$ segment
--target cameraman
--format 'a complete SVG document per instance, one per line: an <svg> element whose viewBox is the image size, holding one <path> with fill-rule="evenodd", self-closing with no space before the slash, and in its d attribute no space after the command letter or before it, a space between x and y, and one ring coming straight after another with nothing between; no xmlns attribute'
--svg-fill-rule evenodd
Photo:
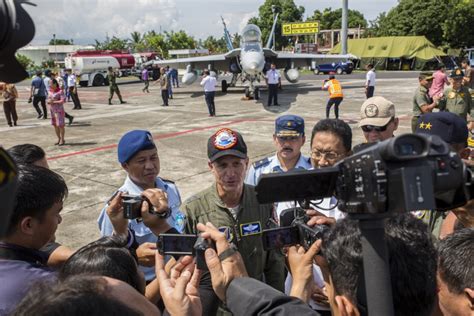
<svg viewBox="0 0 474 316"><path fill-rule="evenodd" d="M435 305L437 288L436 283L436 252L431 235L427 230L426 225L408 213L389 217L385 222L385 237L388 253L394 309L394 316L430 316ZM350 219L346 218L337 222L327 237L323 238L322 247L323 256L314 257L323 272L325 282L333 315L342 315L355 316L367 313L367 308L359 298L361 272L363 268L362 246L361 242L362 238L358 223ZM315 250L313 245L305 255L303 249L289 251L289 260L292 271L297 270L304 275L311 265L311 259ZM306 273L306 278L295 277L293 287L303 289L308 287L311 274Z"/></svg>
<svg viewBox="0 0 474 316"><path fill-rule="evenodd" d="M455 152L469 165L469 161L467 160L469 157L470 151L467 147L468 131L466 123L460 116L449 112L437 112L435 113L427 113L420 116L417 122L416 129L416 134L422 134L437 135L450 145L451 149ZM435 211L429 210L420 210L415 212L415 216L423 220L428 226L433 235L437 238L440 238L441 229L443 225L443 221L447 218L448 212ZM444 231L444 235L448 233L448 231ZM454 217L452 214L450 217Z"/></svg>
<svg viewBox="0 0 474 316"><path fill-rule="evenodd" d="M112 221L121 223L123 218L123 209L122 196L126 193L133 195L140 195L147 199L143 202L141 214L143 218L130 219L127 226L122 225L119 234L127 234L127 228L133 231L139 244L137 254L141 268L144 273L148 283L155 278L154 270L157 235L168 231L181 232L184 226L184 217L180 211L181 199L177 188L173 182L158 177L160 170L160 162L156 146L149 131L142 130L133 130L123 135L118 144L118 159L123 169L128 173L124 183L106 204L99 215L98 222L102 237L112 235L114 231ZM142 209L148 207L154 208L155 213L171 212L167 220Z"/></svg>

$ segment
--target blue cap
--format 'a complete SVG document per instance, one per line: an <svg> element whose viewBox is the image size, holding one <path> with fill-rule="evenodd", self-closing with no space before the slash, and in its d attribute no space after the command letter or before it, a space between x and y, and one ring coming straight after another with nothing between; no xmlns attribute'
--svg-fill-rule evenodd
<svg viewBox="0 0 474 316"><path fill-rule="evenodd" d="M150 132L143 130L132 130L123 135L118 144L118 161L123 164L129 161L134 155L140 151L145 150L156 148L153 138Z"/></svg>
<svg viewBox="0 0 474 316"><path fill-rule="evenodd" d="M300 136L304 135L304 131L305 129L304 124L304 120L302 117L295 115L284 115L277 118L275 122L275 135L279 137L285 137Z"/></svg>
<svg viewBox="0 0 474 316"><path fill-rule="evenodd" d="M434 113L427 113L420 116L417 123L416 133L422 133L439 136L446 142L450 144L463 144L467 143L468 135L468 130L466 121L458 115L450 112L438 112Z"/></svg>

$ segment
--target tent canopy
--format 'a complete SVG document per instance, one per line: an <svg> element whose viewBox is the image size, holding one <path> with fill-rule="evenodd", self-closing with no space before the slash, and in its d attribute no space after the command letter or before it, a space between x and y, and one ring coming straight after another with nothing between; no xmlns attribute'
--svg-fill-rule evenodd
<svg viewBox="0 0 474 316"><path fill-rule="evenodd" d="M408 59L415 58L425 60L429 60L441 56L447 56L444 52L440 50L424 36L404 36L400 37L383 37L356 39L348 39L348 53L358 56L358 58L399 58L403 57ZM329 52L333 54L340 54L341 47L341 43L339 43Z"/></svg>

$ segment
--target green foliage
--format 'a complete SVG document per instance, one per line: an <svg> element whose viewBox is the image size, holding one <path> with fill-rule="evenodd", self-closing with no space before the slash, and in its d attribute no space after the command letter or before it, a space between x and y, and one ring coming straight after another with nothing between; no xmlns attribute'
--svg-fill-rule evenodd
<svg viewBox="0 0 474 316"><path fill-rule="evenodd" d="M342 8L334 10L330 8L325 8L322 12L319 10L315 10L312 16L308 17L307 21L320 21L320 30L335 29L340 29L342 24ZM348 14L348 27L351 28L359 28L357 27L366 28L367 26L367 22L364 16L360 11L354 10L349 9Z"/></svg>
<svg viewBox="0 0 474 316"><path fill-rule="evenodd" d="M111 39L107 36L105 41L103 42L99 42L98 40L94 40L96 41L95 48L99 50L127 50L128 48L128 40L126 39L121 39L115 36L114 35Z"/></svg>
<svg viewBox="0 0 474 316"><path fill-rule="evenodd" d="M165 32L168 49L179 49L196 48L196 43L195 39L191 36L187 35L186 31L181 30L177 32L170 31L172 32Z"/></svg>
<svg viewBox="0 0 474 316"><path fill-rule="evenodd" d="M279 49L288 45L290 38L281 36L281 26L283 23L303 21L302 20L305 9L301 6L297 7L293 0L265 0L264 4L259 7L259 16L250 19L248 23L254 24L260 27L262 34L262 40L264 45L265 45L269 37L273 22L272 4L276 7L276 12L279 12L279 15L275 30L276 48Z"/></svg>
<svg viewBox="0 0 474 316"><path fill-rule="evenodd" d="M474 1L470 0L400 0L397 6L393 8L387 13L381 13L375 21L371 21L371 26L364 36L402 36L425 35L434 45L455 48L474 46Z"/></svg>
<svg viewBox="0 0 474 316"><path fill-rule="evenodd" d="M29 69L32 67L34 67L34 64L32 60L26 56L25 55L17 54L16 53L16 58L18 62L22 65L23 68L28 70Z"/></svg>
<svg viewBox="0 0 474 316"><path fill-rule="evenodd" d="M54 38L49 41L49 45L73 45L73 39L60 39L56 38L55 40Z"/></svg>
<svg viewBox="0 0 474 316"><path fill-rule="evenodd" d="M216 53L223 53L227 51L227 48L226 43L224 37L222 37L219 39L214 38L213 36L210 36L203 41L202 40L201 46L204 48L208 49L211 54Z"/></svg>

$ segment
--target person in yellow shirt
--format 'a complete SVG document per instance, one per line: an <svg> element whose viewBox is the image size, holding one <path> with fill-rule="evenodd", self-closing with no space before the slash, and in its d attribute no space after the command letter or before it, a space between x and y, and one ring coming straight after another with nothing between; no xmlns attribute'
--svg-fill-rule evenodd
<svg viewBox="0 0 474 316"><path fill-rule="evenodd" d="M335 77L334 75L330 75L328 80L324 81L322 89L324 90L328 90L330 95L326 108L326 117L328 120L330 112L332 106L334 105L335 118L338 119L339 115L339 106L343 99L343 96L342 87L340 83Z"/></svg>

